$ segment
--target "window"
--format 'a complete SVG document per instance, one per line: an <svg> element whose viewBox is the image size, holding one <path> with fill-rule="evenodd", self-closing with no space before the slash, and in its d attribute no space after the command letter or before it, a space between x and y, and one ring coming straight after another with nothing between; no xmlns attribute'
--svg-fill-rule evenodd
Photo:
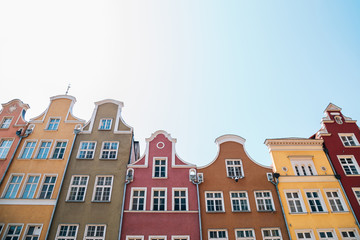
<svg viewBox="0 0 360 240"><path fill-rule="evenodd" d="M144 240L144 236L126 236L126 240Z"/></svg>
<svg viewBox="0 0 360 240"><path fill-rule="evenodd" d="M64 155L66 148L67 142L65 141L59 141L57 142L56 142L54 151L52 157L52 159L61 159L65 156Z"/></svg>
<svg viewBox="0 0 360 240"><path fill-rule="evenodd" d="M341 194L339 190L331 190L333 191L328 190L326 191L325 191L327 198L331 207L332 212L342 212L347 210Z"/></svg>
<svg viewBox="0 0 360 240"><path fill-rule="evenodd" d="M359 238L359 236L356 230L354 229L339 229L339 230L341 234L342 240L358 240Z"/></svg>
<svg viewBox="0 0 360 240"><path fill-rule="evenodd" d="M243 191L239 192L230 192L231 203L233 212L246 212L250 211L248 200L247 192Z"/></svg>
<svg viewBox="0 0 360 240"><path fill-rule="evenodd" d="M227 176L231 178L238 177L243 177L244 175L243 176L242 164L241 160L226 160L226 162Z"/></svg>
<svg viewBox="0 0 360 240"><path fill-rule="evenodd" d="M100 122L99 129L102 130L110 130L111 128L112 119L101 119Z"/></svg>
<svg viewBox="0 0 360 240"><path fill-rule="evenodd" d="M352 188L355 196L360 206L360 188Z"/></svg>
<svg viewBox="0 0 360 240"><path fill-rule="evenodd" d="M81 142L80 145L77 158L82 159L93 159L94 155L95 148L96 142Z"/></svg>
<svg viewBox="0 0 360 240"><path fill-rule="evenodd" d="M56 180L56 176L45 176L44 182L43 182L41 190L39 197L39 199L51 199L51 198L55 184Z"/></svg>
<svg viewBox="0 0 360 240"><path fill-rule="evenodd" d="M8 199L12 199L16 198L20 185L22 181L23 177L22 175L12 175L7 187L7 189L3 197Z"/></svg>
<svg viewBox="0 0 360 240"><path fill-rule="evenodd" d="M58 228L56 236L56 240L76 240L77 233L78 229L78 225L74 225L62 224L58 226Z"/></svg>
<svg viewBox="0 0 360 240"><path fill-rule="evenodd" d="M13 140L2 140L0 143L0 159L5 159L10 148L13 142Z"/></svg>
<svg viewBox="0 0 360 240"><path fill-rule="evenodd" d="M222 192L205 192L206 206L206 211L209 212L224 212L225 210L223 204L223 196Z"/></svg>
<svg viewBox="0 0 360 240"><path fill-rule="evenodd" d="M149 240L165 240L168 238L165 236L149 236Z"/></svg>
<svg viewBox="0 0 360 240"><path fill-rule="evenodd" d="M291 160L291 164L292 164L295 175L300 176L306 176L317 175L317 173L315 169L315 167L312 160L301 160L297 161Z"/></svg>
<svg viewBox="0 0 360 240"><path fill-rule="evenodd" d="M84 233L85 237L84 240L105 240L106 225L86 225L85 234Z"/></svg>
<svg viewBox="0 0 360 240"><path fill-rule="evenodd" d="M81 176L75 175L77 176L72 176L72 177L67 198L67 201L84 201L85 196L88 182L88 176Z"/></svg>
<svg viewBox="0 0 360 240"><path fill-rule="evenodd" d="M273 205L273 203L272 196L270 191L255 191L255 196L257 208L258 211L274 211L275 209Z"/></svg>
<svg viewBox="0 0 360 240"><path fill-rule="evenodd" d="M357 140L353 134L339 134L340 137L342 141L344 146L355 146L359 145L357 141Z"/></svg>
<svg viewBox="0 0 360 240"><path fill-rule="evenodd" d="M319 191L315 190L316 191L307 191L306 194L311 211L312 212L325 212L324 205L323 206L321 195Z"/></svg>
<svg viewBox="0 0 360 240"><path fill-rule="evenodd" d="M263 240L280 240L282 239L280 229L278 228L269 228L267 229L262 229Z"/></svg>
<svg viewBox="0 0 360 240"><path fill-rule="evenodd" d="M12 120L12 117L5 117L2 122L0 126L1 129L4 129L9 128Z"/></svg>
<svg viewBox="0 0 360 240"><path fill-rule="evenodd" d="M60 119L58 118L50 118L48 125L47 130L57 130L60 122Z"/></svg>
<svg viewBox="0 0 360 240"><path fill-rule="evenodd" d="M302 199L301 193L298 191L286 191L285 193L289 209L290 213L302 213L306 212Z"/></svg>
<svg viewBox="0 0 360 240"><path fill-rule="evenodd" d="M190 240L190 237L188 236L172 236L171 240Z"/></svg>
<svg viewBox="0 0 360 240"><path fill-rule="evenodd" d="M337 238L335 233L334 230L330 229L326 229L328 230L317 230L318 232L319 238L322 240L336 240Z"/></svg>
<svg viewBox="0 0 360 240"><path fill-rule="evenodd" d="M24 144L24 148L20 157L20 158L25 159L29 159L31 158L36 145L36 141L28 141Z"/></svg>
<svg viewBox="0 0 360 240"><path fill-rule="evenodd" d="M22 195L22 198L26 199L30 199L34 198L35 193L39 180L40 176L29 175L27 179L27 180L24 191Z"/></svg>
<svg viewBox="0 0 360 240"><path fill-rule="evenodd" d="M166 211L166 197L167 199L166 189L152 189L152 210L155 211Z"/></svg>
<svg viewBox="0 0 360 240"><path fill-rule="evenodd" d="M316 239L313 236L312 231L310 230L295 230L296 235L298 240L305 239Z"/></svg>
<svg viewBox="0 0 360 240"><path fill-rule="evenodd" d="M146 201L146 189L140 189L132 188L132 193L131 204L129 208L130 209L136 211L141 211L146 209L145 205Z"/></svg>
<svg viewBox="0 0 360 240"><path fill-rule="evenodd" d="M42 228L42 226L40 225L28 225L25 233L24 240L38 240L40 237L41 232Z"/></svg>
<svg viewBox="0 0 360 240"><path fill-rule="evenodd" d="M173 189L173 210L176 211L185 211L189 210L187 208L188 203L187 202L187 189Z"/></svg>
<svg viewBox="0 0 360 240"><path fill-rule="evenodd" d="M4 235L3 239L6 240L16 240L20 239L20 237L23 225L9 225L5 234Z"/></svg>
<svg viewBox="0 0 360 240"><path fill-rule="evenodd" d="M103 142L101 153L101 159L116 159L117 157L118 146L118 142Z"/></svg>
<svg viewBox="0 0 360 240"><path fill-rule="evenodd" d="M352 156L338 156L339 160L344 171L346 175L356 175L360 174L360 170L358 165L354 157Z"/></svg>
<svg viewBox="0 0 360 240"><path fill-rule="evenodd" d="M110 202L111 198L111 193L113 182L113 176L97 176L96 179L94 188L93 201L98 202Z"/></svg>
<svg viewBox="0 0 360 240"><path fill-rule="evenodd" d="M224 240L228 239L227 234L227 230L220 229L222 230L210 230L208 231L209 239L209 240L213 239Z"/></svg>
<svg viewBox="0 0 360 240"><path fill-rule="evenodd" d="M236 240L255 240L255 234L253 229L237 229L236 231L235 229Z"/></svg>
<svg viewBox="0 0 360 240"><path fill-rule="evenodd" d="M166 178L167 176L167 170L166 172L167 164L167 160L165 159L156 159L155 157L153 167L153 177L156 178Z"/></svg>
<svg viewBox="0 0 360 240"><path fill-rule="evenodd" d="M51 145L51 141L42 141L40 144L40 145L36 158L39 159L46 159L48 156L48 154L50 150Z"/></svg>

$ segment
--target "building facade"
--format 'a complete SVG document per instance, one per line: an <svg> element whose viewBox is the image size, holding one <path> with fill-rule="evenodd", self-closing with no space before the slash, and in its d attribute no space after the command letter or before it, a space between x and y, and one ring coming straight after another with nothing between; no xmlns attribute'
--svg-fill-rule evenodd
<svg viewBox="0 0 360 240"><path fill-rule="evenodd" d="M73 116L72 112L72 108L76 100L74 97L66 95L50 97L51 102L49 106L41 115L30 120L27 131L32 133L20 143L19 147L0 187L0 220L3 230L1 234L2 239L45 239L48 232L50 221L56 204L59 191L63 176L68 160L74 138L74 129L79 128L83 125L84 121Z"/></svg>
<svg viewBox="0 0 360 240"><path fill-rule="evenodd" d="M123 199L123 190L125 179L126 167L130 160L132 148L133 129L124 122L121 115L121 111L123 107L123 103L115 100L104 100L95 103L95 108L92 116L90 120L78 135L71 155L68 167L50 231L49 239L76 239L93 240L118 239L120 222L121 210Z"/></svg>
<svg viewBox="0 0 360 240"><path fill-rule="evenodd" d="M180 159L175 152L175 147L176 139L172 138L166 131L158 131L152 134L150 138L146 139L146 147L145 154L138 160L128 165L128 169L124 210L124 215L121 236L122 240L200 240L200 230L196 186L190 180L189 176L190 172L196 172L195 165L189 164Z"/></svg>
<svg viewBox="0 0 360 240"><path fill-rule="evenodd" d="M267 139L264 143L268 146L273 163L275 180L277 181L280 196L292 239L359 239L359 229L350 208L340 184L334 173L328 160L323 150L323 140L319 139L285 138L283 139Z"/></svg>
<svg viewBox="0 0 360 240"><path fill-rule="evenodd" d="M198 167L198 174L203 181L199 186L199 190L201 211L202 231L203 239L209 240L222 239L236 240L265 239L272 240L285 239L289 239L278 196L274 185L270 182L272 175L272 168L261 165L252 160L247 154L244 147L245 139L235 135L225 135L215 139L218 146L218 153L214 161L203 167Z"/></svg>
<svg viewBox="0 0 360 240"><path fill-rule="evenodd" d="M350 118L343 115L340 108L333 104L329 104L324 112L325 116L322 120L322 128L316 133L316 138L324 140L325 151L327 152L332 165L336 173L340 176L340 180L359 223L360 219L360 143L359 145L360 137L360 130L355 121Z"/></svg>

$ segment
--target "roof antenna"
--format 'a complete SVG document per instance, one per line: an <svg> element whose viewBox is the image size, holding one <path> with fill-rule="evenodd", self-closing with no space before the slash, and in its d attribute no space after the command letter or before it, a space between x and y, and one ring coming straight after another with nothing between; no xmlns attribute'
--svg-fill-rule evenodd
<svg viewBox="0 0 360 240"><path fill-rule="evenodd" d="M67 95L69 90L71 86L70 83L69 84L66 91L65 95Z"/></svg>

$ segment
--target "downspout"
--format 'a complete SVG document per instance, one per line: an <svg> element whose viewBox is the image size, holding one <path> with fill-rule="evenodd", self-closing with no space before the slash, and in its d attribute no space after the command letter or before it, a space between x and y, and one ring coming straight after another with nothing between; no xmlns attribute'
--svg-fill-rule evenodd
<svg viewBox="0 0 360 240"><path fill-rule="evenodd" d="M269 181L275 186L279 200L281 208L281 210L283 217L285 221L285 224L289 238L289 240L293 239L291 237L291 236L290 232L289 227L286 216L285 215L284 209L280 195L278 187L278 180L273 181ZM280 174L277 178L275 177L277 179L278 179L279 176L280 178Z"/></svg>
<svg viewBox="0 0 360 240"><path fill-rule="evenodd" d="M122 239L121 238L122 229L123 219L124 211L126 192L127 184L131 183L130 182L129 180L126 180L124 184L123 198L122 205L120 219L119 231L118 240Z"/></svg>
<svg viewBox="0 0 360 240"><path fill-rule="evenodd" d="M74 129L74 134L75 134L70 151L64 171L60 185L58 195L56 199L55 205L53 210L52 213L50 221L48 227L45 239L47 240L53 220L57 205L59 200L60 194L64 180L66 174L70 159L74 146L76 138L78 133L80 133L80 130L76 129Z"/></svg>
<svg viewBox="0 0 360 240"><path fill-rule="evenodd" d="M195 183L197 188L197 196L198 208L198 212L199 226L200 236L200 240L202 240L202 230L201 215L200 201L199 196L199 184L201 183Z"/></svg>
<svg viewBox="0 0 360 240"><path fill-rule="evenodd" d="M347 202L350 207L352 213L355 219L355 221L360 231L360 226L359 222L351 205L346 192L345 191L343 186L340 180L340 175L338 175L332 163L329 155L328 154L328 150L325 146L325 144L323 144L323 149L328 160L333 171L335 175L335 177L338 181L345 196Z"/></svg>

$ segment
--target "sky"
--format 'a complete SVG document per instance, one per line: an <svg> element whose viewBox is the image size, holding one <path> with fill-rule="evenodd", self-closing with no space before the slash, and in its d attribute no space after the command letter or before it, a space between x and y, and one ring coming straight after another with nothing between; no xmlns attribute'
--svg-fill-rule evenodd
<svg viewBox="0 0 360 240"><path fill-rule="evenodd" d="M320 122L326 107L331 102L342 108L345 115L360 121L360 13L360 1L308 0L300 1L276 0L272 1L214 0L134 0L130 1L116 0L69 0L59 1L37 0L30 1L20 0L16 1L0 1L0 79L1 87L0 102L5 103L17 97L31 106L26 115L27 120L40 114L47 108L51 96L65 94L68 84L72 84L68 94L77 98L73 111L74 115L88 121L94 109L94 102L106 99L114 99L124 102L122 115L127 124L134 127L135 140L140 141L142 155L145 148L145 139L161 128L177 139L176 152L183 160L203 166L215 159L218 148L214 142L216 138L225 134L236 134L246 139L245 147L248 153L255 161L269 166L271 162L267 147L263 144L266 138L309 137L320 129Z"/></svg>

